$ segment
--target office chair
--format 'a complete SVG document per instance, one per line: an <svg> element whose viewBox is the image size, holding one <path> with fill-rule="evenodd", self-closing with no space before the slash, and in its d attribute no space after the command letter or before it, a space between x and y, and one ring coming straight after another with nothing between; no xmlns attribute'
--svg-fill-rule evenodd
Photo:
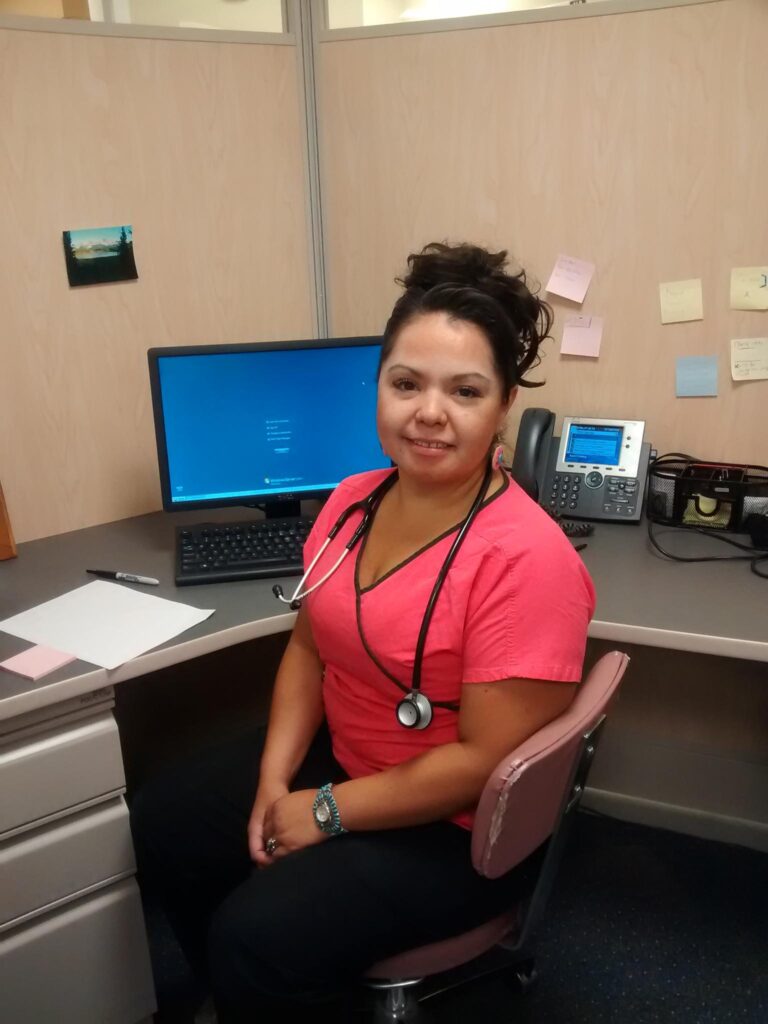
<svg viewBox="0 0 768 1024"><path fill-rule="evenodd" d="M472 832L472 861L477 872L491 879L504 875L542 846L542 857L533 889L518 906L471 931L399 954L377 963L366 972L365 983L375 991L374 1024L419 1021L419 1002L464 982L503 969L524 991L536 978L530 940L548 899L569 826L577 810L606 714L606 709L621 681L630 658L616 650L603 656L589 673L568 709L513 750L493 771L481 796Z"/></svg>

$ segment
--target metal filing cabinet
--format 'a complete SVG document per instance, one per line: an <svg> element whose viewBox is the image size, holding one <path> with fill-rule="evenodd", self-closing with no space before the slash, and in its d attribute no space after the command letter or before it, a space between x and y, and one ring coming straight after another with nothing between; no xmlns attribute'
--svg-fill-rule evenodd
<svg viewBox="0 0 768 1024"><path fill-rule="evenodd" d="M117 727L111 710L114 703L112 687L4 722L0 734L0 1019L6 1024L131 1024L150 1019L155 1003L140 898L134 878L135 867L124 795L125 781Z"/></svg>

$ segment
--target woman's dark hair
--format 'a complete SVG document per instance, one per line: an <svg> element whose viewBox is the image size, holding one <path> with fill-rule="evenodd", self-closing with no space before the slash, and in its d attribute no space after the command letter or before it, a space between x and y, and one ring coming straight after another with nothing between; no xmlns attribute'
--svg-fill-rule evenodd
<svg viewBox="0 0 768 1024"><path fill-rule="evenodd" d="M395 304L384 331L379 370L390 354L397 336L405 325L420 315L444 311L450 318L471 322L483 331L491 347L495 366L500 377L505 399L514 386L537 387L543 383L523 380L525 373L540 362L538 347L549 334L553 317L551 307L528 289L524 269L517 274L506 273L507 251L494 252L466 243L453 246L441 243L429 243L420 252L408 255L408 274L395 280L406 289Z"/></svg>

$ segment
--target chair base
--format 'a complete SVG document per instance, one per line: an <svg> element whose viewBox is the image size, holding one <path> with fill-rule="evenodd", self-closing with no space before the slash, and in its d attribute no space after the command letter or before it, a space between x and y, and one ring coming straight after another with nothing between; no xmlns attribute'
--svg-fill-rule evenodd
<svg viewBox="0 0 768 1024"><path fill-rule="evenodd" d="M503 978L506 985L518 993L525 994L529 992L536 983L538 979L538 973L536 970L533 958L529 958L516 964L503 973Z"/></svg>
<svg viewBox="0 0 768 1024"><path fill-rule="evenodd" d="M387 987L377 987L373 1011L371 1018L372 1024L422 1024L424 1017L416 993L419 981L410 981L402 984L395 983Z"/></svg>
<svg viewBox="0 0 768 1024"><path fill-rule="evenodd" d="M414 979L386 982L366 981L366 987L373 992L374 1005L370 1019L372 1024L422 1024L429 1018L424 1015L423 1004L466 983L494 975L500 976L509 987L518 993L525 994L532 988L538 978L533 956L519 949L510 950L497 946L471 961L453 969L421 979Z"/></svg>

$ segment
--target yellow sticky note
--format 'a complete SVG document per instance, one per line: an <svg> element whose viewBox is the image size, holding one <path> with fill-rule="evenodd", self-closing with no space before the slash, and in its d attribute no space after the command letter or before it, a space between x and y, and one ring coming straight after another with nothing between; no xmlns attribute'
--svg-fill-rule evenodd
<svg viewBox="0 0 768 1024"><path fill-rule="evenodd" d="M733 268L731 272L730 305L731 309L760 310L768 310L768 266Z"/></svg>
<svg viewBox="0 0 768 1024"><path fill-rule="evenodd" d="M703 319L703 309L702 286L700 278L679 281L667 282L659 284L661 312L661 320L663 324L683 322Z"/></svg>

